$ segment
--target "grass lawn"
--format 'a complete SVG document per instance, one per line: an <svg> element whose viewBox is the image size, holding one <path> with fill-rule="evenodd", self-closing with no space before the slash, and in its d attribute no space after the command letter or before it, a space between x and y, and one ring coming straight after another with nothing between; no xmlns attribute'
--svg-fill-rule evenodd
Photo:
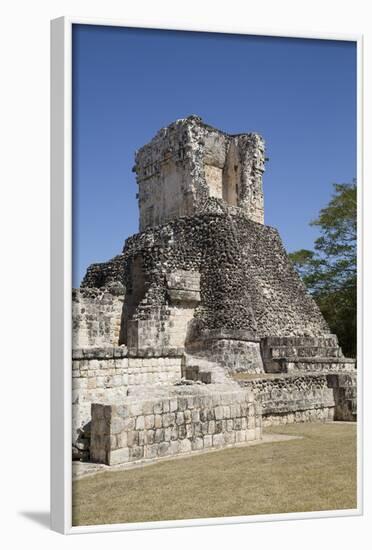
<svg viewBox="0 0 372 550"><path fill-rule="evenodd" d="M356 508L356 424L330 423L326 424L297 424L268 428L265 433L277 433L302 436L302 439L275 442L249 447L232 448L217 452L162 462L144 467L125 471L104 472L75 481L73 487L73 525L82 525L135 522L276 513L313 511Z"/></svg>

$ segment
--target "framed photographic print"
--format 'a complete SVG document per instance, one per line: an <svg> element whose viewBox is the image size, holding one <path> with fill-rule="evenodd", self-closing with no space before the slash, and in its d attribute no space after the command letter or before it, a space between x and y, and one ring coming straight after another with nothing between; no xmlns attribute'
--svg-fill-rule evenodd
<svg viewBox="0 0 372 550"><path fill-rule="evenodd" d="M361 154L360 150L361 36L301 36L277 31L251 35L248 29L157 29L132 27L124 22L60 18L52 23L52 528L69 533L361 514L360 351L360 251Z"/></svg>

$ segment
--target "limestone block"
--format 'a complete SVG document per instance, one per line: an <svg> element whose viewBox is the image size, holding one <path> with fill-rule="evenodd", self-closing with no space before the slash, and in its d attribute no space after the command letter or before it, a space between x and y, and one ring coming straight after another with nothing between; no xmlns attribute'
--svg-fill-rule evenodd
<svg viewBox="0 0 372 550"><path fill-rule="evenodd" d="M165 441L160 443L158 449L158 453L159 457L162 457L167 455L170 454L170 443Z"/></svg>
<svg viewBox="0 0 372 550"><path fill-rule="evenodd" d="M125 432L121 432L116 435L117 445L118 448L122 448L127 447L128 441L127 432L123 431Z"/></svg>
<svg viewBox="0 0 372 550"><path fill-rule="evenodd" d="M184 439L180 441L180 452L182 453L186 453L191 452L192 448L191 447L191 441L188 439Z"/></svg>
<svg viewBox="0 0 372 550"><path fill-rule="evenodd" d="M177 411L178 407L178 402L177 398L176 398L169 400L169 411L172 412Z"/></svg>
<svg viewBox="0 0 372 550"><path fill-rule="evenodd" d="M192 419L191 411L189 410L185 410L183 414L184 416L184 421L186 424L191 423Z"/></svg>
<svg viewBox="0 0 372 550"><path fill-rule="evenodd" d="M135 429L136 419L135 417L129 417L123 419L123 429L127 431L132 431Z"/></svg>
<svg viewBox="0 0 372 550"><path fill-rule="evenodd" d="M108 459L109 465L115 465L128 462L129 458L129 449L127 448L120 448L115 450L111 450L108 454Z"/></svg>
<svg viewBox="0 0 372 550"><path fill-rule="evenodd" d="M216 422L213 420L212 420L208 422L208 433L213 435L215 433L216 429Z"/></svg>
<svg viewBox="0 0 372 550"><path fill-rule="evenodd" d="M179 425L183 424L185 423L184 414L183 412L177 412L176 415L176 424Z"/></svg>
<svg viewBox="0 0 372 550"><path fill-rule="evenodd" d="M201 431L203 435L203 436L208 434L208 423L209 425L208 421L206 421L201 423Z"/></svg>
<svg viewBox="0 0 372 550"><path fill-rule="evenodd" d="M128 447L134 447L138 446L139 442L139 438L138 431L134 430L127 432L127 443Z"/></svg>
<svg viewBox="0 0 372 550"><path fill-rule="evenodd" d="M248 429L252 429L256 427L256 417L252 416L249 416L245 426L244 427L242 423L242 427L244 430L247 426Z"/></svg>
<svg viewBox="0 0 372 550"><path fill-rule="evenodd" d="M161 415L161 414L163 411L163 402L159 401L154 404L153 411L156 415Z"/></svg>
<svg viewBox="0 0 372 550"><path fill-rule="evenodd" d="M152 414L154 409L154 405L153 401L145 401L142 406L142 411L144 415L150 415Z"/></svg>
<svg viewBox="0 0 372 550"><path fill-rule="evenodd" d="M147 430L146 433L146 445L153 445L155 442L155 431L153 430Z"/></svg>
<svg viewBox="0 0 372 550"><path fill-rule="evenodd" d="M212 441L213 447L219 447L223 446L225 442L224 437L224 436L221 432L220 434L216 434L212 436Z"/></svg>
<svg viewBox="0 0 372 550"><path fill-rule="evenodd" d="M154 445L150 444L151 445L147 445L144 449L144 458L151 459L156 458L158 451L158 445Z"/></svg>
<svg viewBox="0 0 372 550"><path fill-rule="evenodd" d="M204 443L203 441L204 448L208 448L212 446L212 435L205 435L204 438Z"/></svg>
<svg viewBox="0 0 372 550"><path fill-rule="evenodd" d="M193 409L195 405L195 401L193 397L191 396L190 398L188 395L187 400L187 409Z"/></svg>
<svg viewBox="0 0 372 550"><path fill-rule="evenodd" d="M116 406L115 407L115 411L117 415L123 418L128 418L130 414L130 409L128 405L118 405Z"/></svg>
<svg viewBox="0 0 372 550"><path fill-rule="evenodd" d="M146 415L145 418L145 429L149 429L154 428L155 418L153 414L149 415Z"/></svg>
<svg viewBox="0 0 372 550"><path fill-rule="evenodd" d="M143 411L141 402L131 402L130 405L130 415L133 416L137 416L141 415Z"/></svg>
<svg viewBox="0 0 372 550"><path fill-rule="evenodd" d="M155 428L161 428L162 426L162 415L160 414L155 414L154 417L154 424Z"/></svg>
<svg viewBox="0 0 372 550"><path fill-rule="evenodd" d="M147 444L147 431L143 430L138 430L138 444L139 446L143 446Z"/></svg>
<svg viewBox="0 0 372 550"><path fill-rule="evenodd" d="M169 441L171 440L172 428L170 427L166 428L164 428L164 441L170 442Z"/></svg>
<svg viewBox="0 0 372 550"><path fill-rule="evenodd" d="M223 416L225 419L229 419L231 416L231 410L229 406L224 406L223 409Z"/></svg>
<svg viewBox="0 0 372 550"><path fill-rule="evenodd" d="M236 432L232 431L233 432L225 432L224 435L225 444L227 445L231 445L235 443L236 436Z"/></svg>
<svg viewBox="0 0 372 550"><path fill-rule="evenodd" d="M193 425L193 432L195 437L200 436L202 436L202 426L201 422L195 422Z"/></svg>
<svg viewBox="0 0 372 550"><path fill-rule="evenodd" d="M175 413L165 413L167 414L163 414L163 426L166 427L173 426L175 423Z"/></svg>
<svg viewBox="0 0 372 550"><path fill-rule="evenodd" d="M136 418L136 430L143 430L145 427L145 417L141 415Z"/></svg>
<svg viewBox="0 0 372 550"><path fill-rule="evenodd" d="M144 447L142 446L135 446L130 448L129 449L129 459L130 461L134 460L138 460L144 457Z"/></svg>
<svg viewBox="0 0 372 550"><path fill-rule="evenodd" d="M179 397L178 400L178 407L179 411L185 411L187 408L187 398L183 397Z"/></svg>
<svg viewBox="0 0 372 550"><path fill-rule="evenodd" d="M242 443L246 441L247 439L247 431L245 430L237 430L239 431L235 431L235 436L237 444L238 443Z"/></svg>
<svg viewBox="0 0 372 550"><path fill-rule="evenodd" d="M155 443L162 443L160 442L164 441L164 429L162 428L155 430Z"/></svg>
<svg viewBox="0 0 372 550"><path fill-rule="evenodd" d="M216 433L224 433L226 430L226 420L220 420L216 421Z"/></svg>
<svg viewBox="0 0 372 550"><path fill-rule="evenodd" d="M193 426L190 422L189 424L186 424L185 429L185 437L187 438L191 438L193 435Z"/></svg>
<svg viewBox="0 0 372 550"><path fill-rule="evenodd" d="M239 417L241 413L240 406L241 405L231 405L230 408L231 414L231 418L235 418Z"/></svg>
<svg viewBox="0 0 372 550"><path fill-rule="evenodd" d="M170 442L169 449L169 454L174 455L176 455L180 453L181 443L181 441L177 440L173 440Z"/></svg>
<svg viewBox="0 0 372 550"><path fill-rule="evenodd" d="M226 422L226 429L229 433L230 432L234 429L234 420L232 419L228 419Z"/></svg>
<svg viewBox="0 0 372 550"><path fill-rule="evenodd" d="M199 450L203 449L204 444L203 441L203 437L196 437L191 440L191 446L192 450Z"/></svg>
<svg viewBox="0 0 372 550"><path fill-rule="evenodd" d="M186 438L187 436L188 431L186 427L187 426L183 424L178 427L178 437L181 439Z"/></svg>
<svg viewBox="0 0 372 550"><path fill-rule="evenodd" d="M87 388L88 384L88 383L87 379L79 377L80 378L73 378L72 381L72 389L82 389Z"/></svg>
<svg viewBox="0 0 372 550"><path fill-rule="evenodd" d="M111 420L111 427L110 425L111 433L113 434L117 434L123 431L124 429L124 419L120 417L116 416L114 416Z"/></svg>
<svg viewBox="0 0 372 550"><path fill-rule="evenodd" d="M193 410L191 411L192 417L192 422L195 423L200 421L200 414L199 410Z"/></svg>
<svg viewBox="0 0 372 550"><path fill-rule="evenodd" d="M262 439L262 430L261 426L256 426L255 431L255 436L256 440L258 440Z"/></svg>

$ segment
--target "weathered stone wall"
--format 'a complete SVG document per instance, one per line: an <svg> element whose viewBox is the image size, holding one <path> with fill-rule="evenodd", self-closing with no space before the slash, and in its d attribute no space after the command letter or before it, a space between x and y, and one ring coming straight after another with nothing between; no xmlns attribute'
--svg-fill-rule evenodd
<svg viewBox="0 0 372 550"><path fill-rule="evenodd" d="M329 334L329 329L313 299L309 296L303 284L288 258L276 230L253 222L242 215L216 212L203 214L189 218L176 219L164 226L150 229L127 240L122 256L126 261L124 272L124 283L127 289L127 297L130 292L131 276L131 261L140 255L145 289L142 298L132 312L132 320L155 320L157 315L160 322L168 318L172 305L168 292L166 274L180 270L200 273L200 301L194 302L194 319L188 326L187 342L197 339L204 330L220 329L249 331L252 342L269 335L286 336L324 336Z"/></svg>
<svg viewBox="0 0 372 550"><path fill-rule="evenodd" d="M128 398L119 405L108 405L92 404L92 415L91 455L93 460L111 465L139 460L173 456L207 449L220 448L261 438L261 419L259 406L252 401L252 393L246 390L208 393L194 389L192 393L165 398L140 401Z"/></svg>
<svg viewBox="0 0 372 550"><path fill-rule="evenodd" d="M309 375L307 376L285 376L273 378L264 378L251 381L241 382L242 386L251 388L262 406L263 426L299 422L332 420L334 416L335 403L333 391L328 385L326 376Z"/></svg>
<svg viewBox="0 0 372 550"><path fill-rule="evenodd" d="M98 348L78 350L73 350L73 378L77 378L75 389L106 389L117 386L126 386L168 383L173 383L180 380L181 372L181 357L131 357L127 355L127 349L123 348Z"/></svg>
<svg viewBox="0 0 372 550"><path fill-rule="evenodd" d="M124 300L123 288L113 286L110 288L88 288L74 289L72 297L72 344L73 348L112 346L119 345L119 339L121 324L122 311Z"/></svg>
<svg viewBox="0 0 372 550"><path fill-rule="evenodd" d="M357 421L357 379L356 372L352 373L332 374L327 375L327 385L333 389L335 400L335 420L348 421Z"/></svg>
<svg viewBox="0 0 372 550"><path fill-rule="evenodd" d="M89 266L81 284L81 288L100 288L107 287L105 288L113 287L117 294L123 293L126 291L122 286L123 274L124 266L122 254L119 254L107 262L95 263Z"/></svg>
<svg viewBox="0 0 372 550"><path fill-rule="evenodd" d="M199 212L207 197L216 197L233 206L237 206L255 221L263 223L263 208L262 175L264 171L264 143L261 137L256 134L248 134L230 135L205 124L199 117L192 116L185 119L178 120L166 128L161 129L149 143L137 151L135 168L139 188L140 232L149 227L161 225L176 217L193 215Z"/></svg>
<svg viewBox="0 0 372 550"><path fill-rule="evenodd" d="M151 407L161 408L159 401L168 403L170 398L180 383L182 362L182 358L149 358L145 359L120 357L117 349L111 351L112 357L103 357L107 349L97 350L96 356L101 352L102 358L96 359L79 357L74 361L73 378L73 445L74 453L77 458L88 458L91 445L91 403L132 405L131 414L135 416L149 416ZM302 422L321 422L335 420L356 421L356 374L334 374L280 375L276 377L263 377L252 380L240 380L239 385L250 393L250 398L257 406L255 411L257 425L261 426L258 416L262 412L262 426L266 426ZM218 395L224 395L220 404L225 405L225 399L230 400L228 404L233 405L241 398L236 392L236 387L231 387L226 393L226 381L224 386L213 384L212 376L213 368L208 377L198 376L188 378L201 381L205 384L188 386L187 408L196 407L195 403L214 403L217 407ZM186 400L179 405L178 397L173 395L171 409L164 405L163 413L184 411ZM157 387L159 392L167 388L168 398L151 398ZM231 432L231 422L217 424L215 435L219 433L220 428ZM162 443L162 432L166 441L170 432L159 430L157 434L156 444ZM202 395L206 388L210 389L204 400L196 401L191 406L193 396ZM201 437L212 434L213 422L207 430L207 424L203 424ZM152 434L147 440L144 435L133 435L135 441L152 441ZM99 438L96 442L96 449L107 449L106 444ZM195 445L201 445L200 441L191 445L187 442L183 444L183 449L193 449ZM159 418L157 424L147 429L156 430L164 427ZM174 454L177 445L173 444L169 450L169 454ZM236 441L241 441L243 434L235 434ZM110 450L116 450L118 444L115 440ZM137 449L145 459L147 451ZM167 446L163 445L162 450L155 456L161 456ZM231 444L233 436L227 434L226 438ZM206 422L204 413L200 414L201 421ZM208 437L203 448L207 448L210 441ZM209 413L208 420L212 420L213 415L218 413ZM102 428L98 428L98 435L102 435ZM220 420L231 420L226 415ZM131 419L131 426L135 426L135 420ZM215 438L214 444L223 438ZM196 362L202 369L204 364ZM156 451L152 449L147 452L151 454ZM193 419L199 418L195 412ZM148 399L144 401L147 392ZM244 429L245 421L241 423ZM126 449L124 455L130 452ZM98 455L93 455L95 461ZM171 428L173 424L165 427Z"/></svg>
<svg viewBox="0 0 372 550"><path fill-rule="evenodd" d="M356 374L312 374L302 375L283 375L275 377L264 377L253 380L241 380L239 384L252 390L262 407L262 420L263 426L302 422L341 420L356 420Z"/></svg>
<svg viewBox="0 0 372 550"><path fill-rule="evenodd" d="M197 216L176 219L163 226L149 229L128 239L122 254L114 259L110 269L110 261L102 265L103 275L99 274L99 265L88 271L84 284L95 284L99 281L107 281L107 272L111 273L108 286L102 289L111 289L116 283L120 292L126 289L123 313L121 319L119 343L127 345L131 352L141 355L144 351L158 355L181 353L186 347L194 345L210 331L221 330L230 331L230 336L222 339L234 341L224 343L224 347L239 350L230 362L229 369L236 363L239 371L241 362L236 359L246 344L237 345L236 340L257 342L265 336L329 337L329 329L313 299L308 295L303 284L286 255L278 234L274 229L252 222L238 211L226 208L216 199L208 199L204 212ZM262 370L262 362L259 357L257 364L251 371ZM116 342L120 308L118 304L115 337ZM238 338L235 332L244 330L245 338ZM90 339L90 345L100 345L104 342ZM246 365L250 364L252 353L246 353ZM98 321L92 317L92 321L97 325Z"/></svg>
<svg viewBox="0 0 372 550"><path fill-rule="evenodd" d="M162 291L162 299L155 301L152 296L156 291L155 284L151 285L147 270L151 269L152 277L155 271L146 264L146 257L135 255L128 258L128 267L126 273L127 294L124 306L122 322L122 330L120 342L125 342L132 354L140 354L145 350L155 355L165 355L183 352L189 323L194 315L194 309L200 301L200 274L196 271L178 269L163 273L161 277ZM141 258L141 272L138 268L138 257ZM142 289L138 289L138 280L142 281Z"/></svg>
<svg viewBox="0 0 372 550"><path fill-rule="evenodd" d="M223 366L227 374L243 372L254 373L263 373L264 369L260 349L260 342L247 341L239 338L240 331L227 331L216 330L212 331L205 331L203 337L187 343L187 353L207 358Z"/></svg>
<svg viewBox="0 0 372 550"><path fill-rule="evenodd" d="M73 428L72 433L74 453L77 457L85 457L89 449L90 441L91 404L113 402L120 400L140 388L143 393L148 388L154 388L163 384L175 384L181 380L181 357L150 357L146 358L128 357L126 347L102 348L81 349L73 350L72 373L72 408Z"/></svg>
<svg viewBox="0 0 372 550"><path fill-rule="evenodd" d="M322 337L268 337L261 339L261 352L266 372L277 373L291 373L295 374L308 373L351 372L355 372L356 364L354 359L345 358L339 345L336 335L329 334Z"/></svg>

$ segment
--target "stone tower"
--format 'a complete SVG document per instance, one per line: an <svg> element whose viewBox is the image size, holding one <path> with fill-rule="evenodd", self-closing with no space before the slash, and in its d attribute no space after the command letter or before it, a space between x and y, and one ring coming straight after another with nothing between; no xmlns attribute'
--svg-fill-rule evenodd
<svg viewBox="0 0 372 550"><path fill-rule="evenodd" d="M134 169L137 178L140 219L140 232L126 240L122 254L105 264L96 264L89 267L82 288L110 287L122 300L115 308L115 322L109 317L105 331L111 342L126 346L131 355L206 354L232 371L263 372L265 368L276 370L280 364L271 357L270 339L275 338L288 339L305 339L309 348L320 343L334 348L334 353L341 357L342 353L318 307L307 291L288 258L277 230L264 224L262 178L264 171L264 140L255 133L230 135L206 124L197 115L178 120L160 130L151 141L136 152ZM318 352L312 348L310 357ZM320 349L325 355L332 352ZM286 353L290 353L290 343Z"/></svg>
<svg viewBox="0 0 372 550"><path fill-rule="evenodd" d="M264 170L264 141L259 135L253 133L230 135L206 124L198 116L191 116L177 121L160 130L153 139L136 153L134 170L137 176L140 219L140 231L163 224L172 219L183 216L192 216L200 213L206 200L211 196L222 200L229 206L239 208L249 219L264 224L262 177Z"/></svg>
<svg viewBox="0 0 372 550"><path fill-rule="evenodd" d="M73 292L73 444L75 456L113 464L160 457L231 445L261 438L262 425L320 420L354 420L356 415L356 391L355 360L344 357L336 336L332 334L316 303L308 293L287 255L277 230L264 224L262 177L264 170L264 142L256 133L230 135L206 125L199 117L191 116L160 130L153 139L136 153L134 169L137 175L140 218L140 232L126 239L122 252L108 262L90 265L80 288Z"/></svg>

